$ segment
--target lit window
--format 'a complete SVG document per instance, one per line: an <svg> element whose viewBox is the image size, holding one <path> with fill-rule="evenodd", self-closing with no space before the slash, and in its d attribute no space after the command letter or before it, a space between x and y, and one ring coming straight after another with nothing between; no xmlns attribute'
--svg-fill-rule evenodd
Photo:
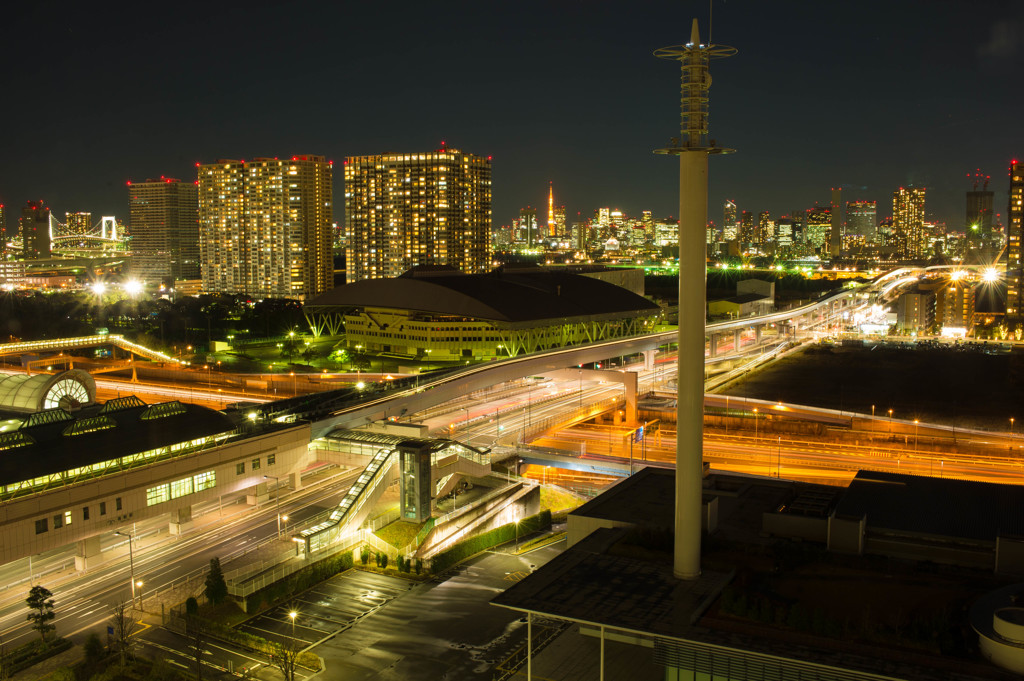
<svg viewBox="0 0 1024 681"><path fill-rule="evenodd" d="M163 484L147 490L147 506L155 505L169 500L169 484Z"/></svg>

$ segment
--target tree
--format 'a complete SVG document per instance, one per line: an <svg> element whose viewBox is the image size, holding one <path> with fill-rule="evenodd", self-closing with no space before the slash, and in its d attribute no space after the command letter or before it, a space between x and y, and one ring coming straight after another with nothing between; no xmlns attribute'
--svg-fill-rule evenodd
<svg viewBox="0 0 1024 681"><path fill-rule="evenodd" d="M32 622L32 628L38 631L44 644L47 642L47 635L56 630L56 626L50 622L55 619L54 604L55 602L50 591L41 585L32 586L26 603L32 612L28 613L27 620Z"/></svg>
<svg viewBox="0 0 1024 681"><path fill-rule="evenodd" d="M113 643L119 655L120 670L124 671L126 660L131 657L131 637L138 625L132 616L131 604L125 601L121 601L114 606L108 625L113 631Z"/></svg>
<svg viewBox="0 0 1024 681"><path fill-rule="evenodd" d="M299 653L299 649L296 639L288 638L284 644L274 644L270 658L271 664L278 668L282 673L284 677L284 681L294 681L295 677L295 669L297 665L297 658Z"/></svg>
<svg viewBox="0 0 1024 681"><path fill-rule="evenodd" d="M93 667L102 659L104 651L102 642L98 634L94 632L88 635L83 646L83 650L85 657L86 666Z"/></svg>
<svg viewBox="0 0 1024 681"><path fill-rule="evenodd" d="M204 594L211 604L216 605L224 601L228 595L228 588L220 565L219 558L214 557L210 561L210 567L205 582L205 587Z"/></svg>

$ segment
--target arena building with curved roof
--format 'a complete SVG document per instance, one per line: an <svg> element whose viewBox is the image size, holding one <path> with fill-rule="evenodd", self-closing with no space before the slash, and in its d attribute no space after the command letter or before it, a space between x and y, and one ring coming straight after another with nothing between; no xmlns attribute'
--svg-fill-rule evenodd
<svg viewBox="0 0 1024 681"><path fill-rule="evenodd" d="M652 332L662 308L629 288L601 278L602 270L578 272L564 268L502 268L483 274L463 274L448 268L414 268L396 278L362 280L330 291L306 303L305 315L315 335L338 335L344 330L347 347L390 356L437 360L492 359ZM636 271L642 289L642 271Z"/></svg>

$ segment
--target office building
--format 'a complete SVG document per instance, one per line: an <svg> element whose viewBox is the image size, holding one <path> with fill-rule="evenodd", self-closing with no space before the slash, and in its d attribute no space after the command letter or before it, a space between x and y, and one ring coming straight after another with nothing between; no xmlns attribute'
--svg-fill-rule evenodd
<svg viewBox="0 0 1024 681"><path fill-rule="evenodd" d="M757 243L762 245L774 240L775 222L770 218L770 213L766 211L761 211L758 216Z"/></svg>
<svg viewBox="0 0 1024 681"><path fill-rule="evenodd" d="M823 249L828 242L828 238L832 225L831 208L816 206L807 210L805 214L805 220L803 232L803 242L814 249Z"/></svg>
<svg viewBox="0 0 1024 681"><path fill-rule="evenodd" d="M841 188L832 188L831 195L830 213L831 221L829 233L829 255L834 257L839 255L842 249L843 237L843 233L845 222L843 213L842 192Z"/></svg>
<svg viewBox="0 0 1024 681"><path fill-rule="evenodd" d="M742 244L747 245L757 243L757 236L755 222L755 217L753 213L748 211L743 211L741 215L739 231L739 240Z"/></svg>
<svg viewBox="0 0 1024 681"><path fill-rule="evenodd" d="M537 230L536 209L528 205L527 207L520 209L520 217L518 223L518 240L526 244L528 247L533 245L538 239Z"/></svg>
<svg viewBox="0 0 1024 681"><path fill-rule="evenodd" d="M792 246L794 239L794 221L792 217L786 216L781 216L776 223L775 239L780 247L787 247Z"/></svg>
<svg viewBox="0 0 1024 681"><path fill-rule="evenodd" d="M730 199L725 202L723 209L723 230L727 229L731 227L735 229L737 218L737 207L735 201Z"/></svg>
<svg viewBox="0 0 1024 681"><path fill-rule="evenodd" d="M332 189L332 166L324 157L306 155L283 159L225 160L199 166L198 196L200 257L203 287L206 292L242 294L260 298L279 297L302 299L329 290L333 285L333 262L331 249L333 212Z"/></svg>
<svg viewBox="0 0 1024 681"><path fill-rule="evenodd" d="M346 158L345 171L346 218L346 281L350 283L366 279L397 277L414 266L449 266L466 273L482 273L490 267L491 195L491 159L447 148L425 153L369 155ZM528 243L533 243L534 226L527 224Z"/></svg>
<svg viewBox="0 0 1024 681"><path fill-rule="evenodd" d="M555 230L555 236L567 236L566 227L566 223L565 206L554 206L553 211Z"/></svg>
<svg viewBox="0 0 1024 681"><path fill-rule="evenodd" d="M7 243L15 236L7 231L7 212L4 204L0 203L0 254L6 253L7 247Z"/></svg>
<svg viewBox="0 0 1024 681"><path fill-rule="evenodd" d="M875 240L877 225L877 202L873 201L858 200L847 203L847 233L861 237L869 244Z"/></svg>
<svg viewBox="0 0 1024 681"><path fill-rule="evenodd" d="M132 235L132 259L130 269L133 276L145 282L155 283L197 279L201 276L199 256L198 189L194 183L171 178L160 178L138 183L129 183L129 222Z"/></svg>
<svg viewBox="0 0 1024 681"><path fill-rule="evenodd" d="M927 247L924 228L925 188L908 188L900 187L893 195L893 238L897 256L904 258L918 258L926 256Z"/></svg>
<svg viewBox="0 0 1024 681"><path fill-rule="evenodd" d="M968 241L973 246L981 246L989 244L992 238L994 192L990 191L968 191L966 195L966 216L965 229Z"/></svg>
<svg viewBox="0 0 1024 681"><path fill-rule="evenodd" d="M1010 167L1010 180L1007 231L1007 263L1006 276L1007 294L1006 313L1008 317L1019 317L1024 306L1024 293L1022 287L1023 279L1021 246L1022 238L1022 218L1024 218L1024 168L1018 160L1013 160Z"/></svg>
<svg viewBox="0 0 1024 681"><path fill-rule="evenodd" d="M23 244L23 254L26 259L38 259L50 257L51 247L50 220L50 209L46 207L42 201L33 201L29 200L22 208L21 225L21 233Z"/></svg>
<svg viewBox="0 0 1024 681"><path fill-rule="evenodd" d="M92 217L91 212L65 212L64 235L83 235L88 234L92 227Z"/></svg>

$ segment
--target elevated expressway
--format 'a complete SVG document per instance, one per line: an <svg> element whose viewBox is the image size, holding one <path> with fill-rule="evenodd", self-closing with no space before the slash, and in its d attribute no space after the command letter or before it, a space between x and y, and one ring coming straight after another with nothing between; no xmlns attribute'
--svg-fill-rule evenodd
<svg viewBox="0 0 1024 681"><path fill-rule="evenodd" d="M509 381L563 370L578 371L577 367L618 357L644 353L646 367L652 369L656 348L677 342L677 331L664 332L557 349L459 369L421 384L418 379L407 379L390 389L366 396L350 391L337 391L299 400L282 400L257 407L264 418L284 421L307 420L311 422L313 440L337 428L356 428L371 422L414 413L439 405L471 392ZM839 291L801 307L760 316L716 322L706 326L708 339L706 354L711 358L717 357L720 344L716 339L732 337L734 348L738 346L742 333L753 331L756 341L762 340L762 330L773 325L779 329L779 340L791 339L800 331L813 331L837 325L844 315L867 303L867 285ZM614 380L610 371L607 380Z"/></svg>

